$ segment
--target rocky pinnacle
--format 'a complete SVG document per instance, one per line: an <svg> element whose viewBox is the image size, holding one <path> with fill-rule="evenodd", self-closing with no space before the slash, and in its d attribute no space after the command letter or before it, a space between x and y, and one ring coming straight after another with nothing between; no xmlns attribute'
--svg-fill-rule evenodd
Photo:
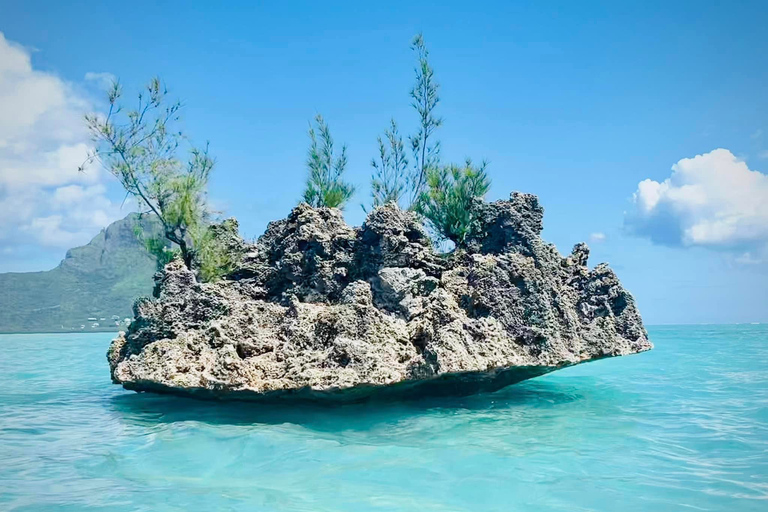
<svg viewBox="0 0 768 512"><path fill-rule="evenodd" d="M273 222L254 245L237 237L237 224L232 219L219 226L219 234L237 257L236 269L219 282L202 284L177 260L156 275L155 298L136 301L133 324L113 341L107 354L112 380L130 390L175 393L213 399L307 399L356 400L376 396L412 397L427 394L461 394L492 390L564 367L596 359L636 353L652 348L634 301L607 264L589 268L587 244L577 244L566 258L541 238L543 211L536 196L514 192L509 200L477 204L480 228L464 250L445 255L437 253L415 214L390 204L374 209L360 228L349 227L338 210L298 205L286 219Z"/></svg>

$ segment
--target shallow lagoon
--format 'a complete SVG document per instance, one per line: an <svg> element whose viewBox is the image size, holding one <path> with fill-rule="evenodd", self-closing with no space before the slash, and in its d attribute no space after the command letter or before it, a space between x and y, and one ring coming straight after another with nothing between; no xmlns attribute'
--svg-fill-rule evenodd
<svg viewBox="0 0 768 512"><path fill-rule="evenodd" d="M650 353L601 361L560 371L490 394L459 398L422 399L406 403L284 407L245 403L219 404L123 391L109 382L105 354L110 334L0 335L0 510L276 510L605 511L760 511L768 509L768 325L663 327L649 329L657 348Z"/></svg>

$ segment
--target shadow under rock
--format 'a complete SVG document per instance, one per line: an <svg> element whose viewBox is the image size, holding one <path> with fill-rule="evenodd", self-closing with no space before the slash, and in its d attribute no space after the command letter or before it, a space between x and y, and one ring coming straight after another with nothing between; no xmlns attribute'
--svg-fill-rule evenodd
<svg viewBox="0 0 768 512"><path fill-rule="evenodd" d="M396 422L420 415L435 412L508 410L546 405L550 407L580 401L584 396L571 386L539 381L512 386L496 392L457 397L435 396L415 397L402 401L371 399L361 403L265 402L233 401L206 401L178 396L147 393L126 393L111 397L111 406L126 423L145 425L192 421L218 425L280 424L290 423L321 431L336 429L341 422L347 430L366 430L377 424Z"/></svg>

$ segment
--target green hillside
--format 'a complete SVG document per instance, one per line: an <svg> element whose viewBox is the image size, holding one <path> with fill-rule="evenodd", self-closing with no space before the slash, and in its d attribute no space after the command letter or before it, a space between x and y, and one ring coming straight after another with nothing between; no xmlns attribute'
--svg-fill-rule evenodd
<svg viewBox="0 0 768 512"><path fill-rule="evenodd" d="M158 226L146 216L140 221L137 214L130 214L125 218L115 222L95 236L87 245L69 250L64 260L54 269L40 272L0 274L0 332L21 332L117 330L113 316L121 320L132 316L131 307L137 297L150 295L153 287L152 276L156 269L154 258L148 254L135 234L135 223L142 222L145 232L157 232Z"/></svg>

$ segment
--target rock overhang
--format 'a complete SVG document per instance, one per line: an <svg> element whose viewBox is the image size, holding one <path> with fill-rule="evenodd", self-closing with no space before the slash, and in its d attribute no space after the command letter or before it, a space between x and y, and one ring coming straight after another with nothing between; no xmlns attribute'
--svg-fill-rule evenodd
<svg viewBox="0 0 768 512"><path fill-rule="evenodd" d="M202 284L177 260L157 275L157 298L137 301L134 320L128 332L114 341L108 355L113 381L133 390L168 392L221 399L266 398L342 398L446 391L456 393L487 391L566 366L601 358L640 352L652 348L633 299L606 264L589 270L587 245L578 243L571 254L563 258L552 245L540 240L544 211L535 195L513 193L509 200L477 204L479 230L468 241L466 250L447 255L438 254L416 215L390 204L374 209L360 228L349 227L338 210L298 205L287 218L270 223L264 235L253 245L231 236L233 225L224 231L230 235L228 246L238 253L236 268L222 281Z"/></svg>

